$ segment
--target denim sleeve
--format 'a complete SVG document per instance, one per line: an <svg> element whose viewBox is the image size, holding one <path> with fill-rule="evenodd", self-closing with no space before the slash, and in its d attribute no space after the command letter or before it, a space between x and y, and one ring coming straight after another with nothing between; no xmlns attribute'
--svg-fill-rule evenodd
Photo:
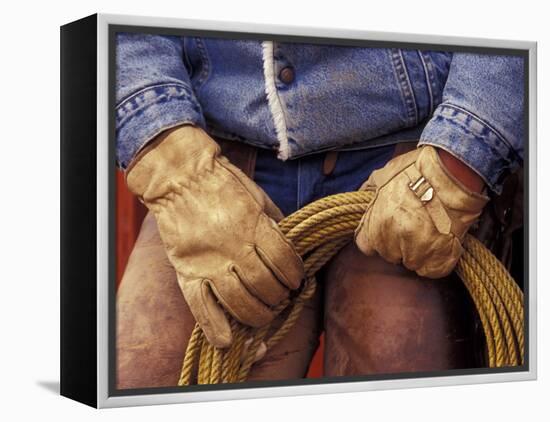
<svg viewBox="0 0 550 422"><path fill-rule="evenodd" d="M150 140L164 130L185 123L191 123L204 127L204 118L199 104L193 92L187 70L184 63L183 37L125 33L118 33L116 39L116 157L118 166L125 169L139 150Z"/></svg>
<svg viewBox="0 0 550 422"><path fill-rule="evenodd" d="M448 77L443 93L442 103L436 108L433 116L426 126L421 136L419 144L430 144L446 150L475 170L493 191L500 194L504 176L522 163L524 147L524 75L523 58L514 56L501 56L477 54L455 53L452 59Z"/></svg>

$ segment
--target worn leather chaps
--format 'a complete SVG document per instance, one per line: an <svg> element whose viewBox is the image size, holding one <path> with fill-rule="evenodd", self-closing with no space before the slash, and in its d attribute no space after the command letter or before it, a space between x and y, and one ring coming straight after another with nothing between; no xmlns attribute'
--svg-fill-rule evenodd
<svg viewBox="0 0 550 422"><path fill-rule="evenodd" d="M389 264L377 257L365 257L351 244L339 253L319 274L317 292L304 309L298 321L285 338L252 367L249 380L287 380L303 378L306 374L312 357L318 346L320 333L325 329L324 376L366 375L441 370L482 366L483 341L473 305L460 281L453 277L437 280L422 278L398 265ZM118 389L125 389L176 386L187 343L195 323L177 283L176 275L164 251L154 217L147 214L117 293L116 318L116 384ZM220 141L225 155L251 177L254 167L254 148Z"/></svg>

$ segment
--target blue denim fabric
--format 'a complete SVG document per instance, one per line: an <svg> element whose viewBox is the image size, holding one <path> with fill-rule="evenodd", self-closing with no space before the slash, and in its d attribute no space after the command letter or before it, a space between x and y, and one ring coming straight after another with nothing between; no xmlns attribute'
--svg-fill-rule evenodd
<svg viewBox="0 0 550 422"><path fill-rule="evenodd" d="M281 149L281 135L288 143L287 157L293 159L329 149L361 149L399 142L406 131L417 127L421 142L444 148L476 170L493 190L499 193L504 173L522 162L524 137L523 116L523 59L519 57L397 49L364 48L293 43L274 43L269 60L265 60L262 40L239 40L118 33L116 44L116 116L117 162L124 169L143 145L164 129L183 123L191 123L202 127L214 135L274 150ZM282 116L276 128L274 112L267 99L265 61L271 62L274 73L274 88ZM278 73L287 66L294 70L295 78L285 84Z"/></svg>
<svg viewBox="0 0 550 422"><path fill-rule="evenodd" d="M476 170L493 190L500 192L505 169L513 170L523 161L525 134L523 114L524 101L523 88L523 59L519 57L512 57L466 54L454 54L447 82L443 94L443 100L424 129L419 144L431 144L448 151Z"/></svg>
<svg viewBox="0 0 550 422"><path fill-rule="evenodd" d="M391 158L395 149L395 144L386 146L372 148L355 151L340 151L334 169L328 176L323 174L323 165L326 154L322 153L314 154L302 157L295 160L285 161L278 159L275 152L264 149L259 149L256 161L254 180L268 195L281 210L285 216L294 212L311 202L329 195L345 192L356 191L368 178L373 171L384 166Z"/></svg>

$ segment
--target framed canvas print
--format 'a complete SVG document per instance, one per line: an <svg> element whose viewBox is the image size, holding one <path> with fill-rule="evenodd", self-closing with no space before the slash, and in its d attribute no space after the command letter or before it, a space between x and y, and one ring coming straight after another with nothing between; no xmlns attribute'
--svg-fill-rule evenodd
<svg viewBox="0 0 550 422"><path fill-rule="evenodd" d="M97 14L61 27L61 394L95 407L104 407L524 380L536 378L536 166L536 43L528 42L230 23Z"/></svg>

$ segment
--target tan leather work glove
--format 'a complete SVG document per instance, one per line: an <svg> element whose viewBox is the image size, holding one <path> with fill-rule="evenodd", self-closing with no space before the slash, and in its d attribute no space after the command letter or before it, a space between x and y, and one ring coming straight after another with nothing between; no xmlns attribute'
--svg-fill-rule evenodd
<svg viewBox="0 0 550 422"><path fill-rule="evenodd" d="M359 249L366 255L378 253L390 263L399 263L423 276L431 278L440 278L450 273L454 268L463 251L461 243L467 231L480 214L488 199L485 195L470 191L451 174L442 163L434 147L427 145L392 159L386 166L373 172L360 189L376 189L376 195L364 215L355 233L355 241Z"/></svg>
<svg viewBox="0 0 550 422"><path fill-rule="evenodd" d="M170 261L177 273L178 282L191 311L210 343L218 347L228 347L232 341L231 329L223 309L244 324L254 327L265 325L275 317L271 307L289 296L289 290L298 288L303 276L303 263L291 244L280 231L275 221L283 217L280 211L257 185L223 156L217 143L200 128L184 125L163 133L134 160L126 176L128 186L155 215L159 231Z"/></svg>

